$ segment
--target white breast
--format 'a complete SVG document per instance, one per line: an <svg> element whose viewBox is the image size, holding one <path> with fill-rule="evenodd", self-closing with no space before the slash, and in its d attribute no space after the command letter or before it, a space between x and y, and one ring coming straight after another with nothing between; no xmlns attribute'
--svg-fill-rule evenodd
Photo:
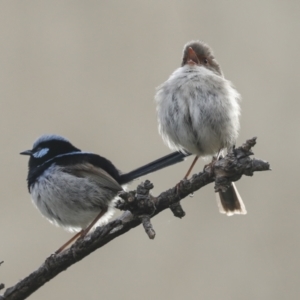
<svg viewBox="0 0 300 300"><path fill-rule="evenodd" d="M101 188L86 178L80 178L64 172L62 172L61 168L53 164L42 174L30 188L31 197L35 205L46 218L51 222L57 225L64 227L68 230L73 231L78 231L87 227L100 212L104 208L108 208L108 212L105 216L101 218L101 223L107 222L113 212L113 204L111 201L117 194L109 190Z"/></svg>
<svg viewBox="0 0 300 300"><path fill-rule="evenodd" d="M157 103L157 111L159 126L159 131L167 145L172 149L178 150L183 152L187 151L202 156L213 155L223 148L232 146L237 138L239 127L239 117L240 111L239 102L240 96L236 90L232 87L231 83L222 77L203 67L187 65L176 70L165 83L158 87L155 99Z"/></svg>

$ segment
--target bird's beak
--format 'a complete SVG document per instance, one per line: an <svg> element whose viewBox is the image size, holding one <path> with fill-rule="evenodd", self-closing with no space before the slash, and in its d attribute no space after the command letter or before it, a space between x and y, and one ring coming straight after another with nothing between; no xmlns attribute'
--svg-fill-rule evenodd
<svg viewBox="0 0 300 300"><path fill-rule="evenodd" d="M32 153L32 151L31 150L27 150L20 153L22 155L31 155Z"/></svg>
<svg viewBox="0 0 300 300"><path fill-rule="evenodd" d="M195 64L199 65L200 63L198 58L195 52L192 48L193 47L189 47L188 49L187 58L187 64L191 65L195 65Z"/></svg>

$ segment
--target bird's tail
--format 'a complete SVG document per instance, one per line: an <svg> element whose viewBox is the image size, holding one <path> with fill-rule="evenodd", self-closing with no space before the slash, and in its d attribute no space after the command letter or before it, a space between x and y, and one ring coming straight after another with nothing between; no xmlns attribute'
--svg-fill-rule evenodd
<svg viewBox="0 0 300 300"><path fill-rule="evenodd" d="M191 154L184 154L180 152L174 152L170 154L160 158L143 166L136 169L128 173L124 174L123 173L120 177L119 183L122 184L120 185L128 183L133 180L137 178L159 170L175 164L184 161L185 158Z"/></svg>
<svg viewBox="0 0 300 300"><path fill-rule="evenodd" d="M228 214L226 215L231 216L235 214L247 214L247 212L245 206L241 197L234 183L231 183L230 187L224 192L219 192L215 195L217 195L217 200L220 212L221 213Z"/></svg>

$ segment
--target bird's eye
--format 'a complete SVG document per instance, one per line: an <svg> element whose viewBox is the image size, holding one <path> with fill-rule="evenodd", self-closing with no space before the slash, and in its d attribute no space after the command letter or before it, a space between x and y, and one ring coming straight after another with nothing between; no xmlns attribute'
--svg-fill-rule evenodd
<svg viewBox="0 0 300 300"><path fill-rule="evenodd" d="M208 59L206 58L204 58L204 64L207 65L208 63Z"/></svg>
<svg viewBox="0 0 300 300"><path fill-rule="evenodd" d="M34 152L33 155L35 158L40 158L47 154L49 150L49 148L38 148L37 151Z"/></svg>

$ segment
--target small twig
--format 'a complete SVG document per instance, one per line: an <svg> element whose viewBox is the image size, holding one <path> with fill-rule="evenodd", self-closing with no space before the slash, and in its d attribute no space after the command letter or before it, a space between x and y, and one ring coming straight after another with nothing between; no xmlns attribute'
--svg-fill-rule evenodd
<svg viewBox="0 0 300 300"><path fill-rule="evenodd" d="M175 217L182 218L185 216L185 213L181 205L180 201L170 205L170 209Z"/></svg>
<svg viewBox="0 0 300 300"><path fill-rule="evenodd" d="M145 231L150 239L154 239L156 234L153 228L150 217L149 215L143 215L145 216L140 216L141 221L145 230Z"/></svg>

